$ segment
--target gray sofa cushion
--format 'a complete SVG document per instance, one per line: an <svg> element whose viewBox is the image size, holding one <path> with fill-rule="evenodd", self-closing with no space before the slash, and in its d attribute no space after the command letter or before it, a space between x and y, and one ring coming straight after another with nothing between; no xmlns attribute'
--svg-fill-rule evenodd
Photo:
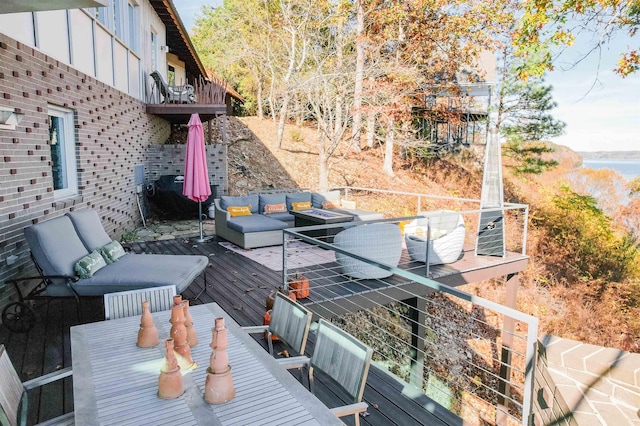
<svg viewBox="0 0 640 426"><path fill-rule="evenodd" d="M295 202L310 202L312 201L311 196L312 198L312 194L309 192L303 192L299 193L287 194L286 197L287 210L292 210L292 203Z"/></svg>
<svg viewBox="0 0 640 426"><path fill-rule="evenodd" d="M291 214L287 212L278 212L276 213L272 213L266 214L267 217L281 221L287 222L291 222L295 221L295 217Z"/></svg>
<svg viewBox="0 0 640 426"><path fill-rule="evenodd" d="M184 291L189 285L204 269L209 262L206 256L176 255L127 254L113 263L99 270L90 278L82 279L72 285L80 296L101 296L107 293L168 285L175 285L178 293Z"/></svg>
<svg viewBox="0 0 640 426"><path fill-rule="evenodd" d="M354 220L364 221L371 220L383 219L385 217L380 213L373 212L357 209L328 209L331 211L339 213L346 214L354 216Z"/></svg>
<svg viewBox="0 0 640 426"><path fill-rule="evenodd" d="M240 216L231 218L227 223L228 228L235 230L242 233L256 232L280 230L287 228L288 225L284 222L279 220L273 219L265 215L252 215L250 216Z"/></svg>
<svg viewBox="0 0 640 426"><path fill-rule="evenodd" d="M70 219L78 235L89 252L100 248L113 241L105 231L102 225L101 220L98 214L95 210L86 209L84 210L74 211L66 214Z"/></svg>
<svg viewBox="0 0 640 426"><path fill-rule="evenodd" d="M264 209L267 204L286 204L286 194L282 193L283 194L259 194L259 211L262 215L264 213Z"/></svg>
<svg viewBox="0 0 640 426"><path fill-rule="evenodd" d="M249 195L245 196L220 196L220 206L223 210L227 210L227 207L232 206L244 206L251 205L251 210L252 214L259 214L259 199L258 195Z"/></svg>
<svg viewBox="0 0 640 426"><path fill-rule="evenodd" d="M339 189L332 191L320 193L312 193L312 203L313 207L321 209L323 201L340 201L341 198Z"/></svg>
<svg viewBox="0 0 640 426"><path fill-rule="evenodd" d="M33 225L24 229L24 233L32 253L38 265L42 268L45 275L60 275L75 276L74 266L77 261L89 253L85 246L78 236L74 227L69 217L63 216Z"/></svg>

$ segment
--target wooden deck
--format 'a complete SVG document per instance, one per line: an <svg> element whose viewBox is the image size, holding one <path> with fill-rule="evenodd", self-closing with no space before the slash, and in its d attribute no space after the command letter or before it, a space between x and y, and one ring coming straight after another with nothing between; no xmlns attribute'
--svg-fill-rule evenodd
<svg viewBox="0 0 640 426"><path fill-rule="evenodd" d="M262 324L265 297L282 283L281 273L269 269L219 245L215 238L207 243L194 245L182 239L131 244L131 249L137 253L200 254L210 257L210 265L206 270L207 291L194 304L216 302L240 325ZM78 312L74 300L39 301L35 307L39 319L30 333L18 334L10 333L4 326L0 326L0 342L6 346L11 359L22 379L26 380L71 365L70 327L77 324L98 321L104 319L102 298L85 298ZM361 418L362 425L462 424L461 420L442 408L428 408L439 406L404 383L374 367L370 371L364 396L369 405L368 416ZM457 285L516 273L526 268L527 256L511 255L507 258L476 258L468 255L455 264L432 269L431 278L450 285ZM73 410L72 377L61 383L53 383L42 390L30 392L30 424ZM320 378L317 393L322 401L337 403L340 396L338 390L323 385ZM191 300L203 289L204 279L200 275L182 295ZM342 419L348 424L353 424L353 416ZM313 351L313 341L306 350Z"/></svg>

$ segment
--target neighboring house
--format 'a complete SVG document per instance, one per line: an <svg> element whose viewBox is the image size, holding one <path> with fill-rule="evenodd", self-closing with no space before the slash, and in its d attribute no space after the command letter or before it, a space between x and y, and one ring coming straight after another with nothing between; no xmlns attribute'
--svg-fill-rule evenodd
<svg viewBox="0 0 640 426"><path fill-rule="evenodd" d="M153 105L149 103L153 81L149 74L157 69L165 80L178 85L189 83L201 89L210 88L207 71L200 61L172 2L168 0L47 0L36 2L17 0L3 0L0 4L0 147L2 154L0 175L0 310L14 293L6 283L7 278L34 272L22 231L25 227L63 214L72 209L92 208L98 211L106 229L113 238L141 223L135 174L144 171L145 181L153 180L173 163L173 172L182 167L182 144L165 150L162 144L168 140L173 123L186 123L193 112L199 112L204 122L218 116L224 124L226 111L224 93L218 103L170 104ZM211 145L212 179L224 189L226 182L226 145ZM160 158L169 152L174 158Z"/></svg>

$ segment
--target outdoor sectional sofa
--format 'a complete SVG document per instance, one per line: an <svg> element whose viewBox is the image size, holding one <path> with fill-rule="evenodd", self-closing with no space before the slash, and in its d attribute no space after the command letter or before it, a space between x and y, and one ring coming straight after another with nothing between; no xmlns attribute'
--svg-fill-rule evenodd
<svg viewBox="0 0 640 426"><path fill-rule="evenodd" d="M384 217L380 214L355 208L355 202L341 199L339 190L325 192L286 192L254 194L243 196L223 196L215 200L215 225L216 235L245 249L283 244L283 229L294 227L294 217L290 211L304 203L312 208L329 210L354 216L354 221L376 220ZM243 215L237 216L232 216L230 207L246 208ZM301 207L305 209L310 207Z"/></svg>

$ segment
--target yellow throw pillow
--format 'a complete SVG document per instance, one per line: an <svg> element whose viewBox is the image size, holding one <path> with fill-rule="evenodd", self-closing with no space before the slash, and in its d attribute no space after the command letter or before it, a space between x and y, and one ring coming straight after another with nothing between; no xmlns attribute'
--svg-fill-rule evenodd
<svg viewBox="0 0 640 426"><path fill-rule="evenodd" d="M339 208L341 207L340 202L341 201L335 200L327 200L322 202L322 209L330 209Z"/></svg>
<svg viewBox="0 0 640 426"><path fill-rule="evenodd" d="M264 208L264 214L275 213L285 212L287 211L285 202L280 204L266 204Z"/></svg>
<svg viewBox="0 0 640 426"><path fill-rule="evenodd" d="M251 205L247 205L249 206L229 206L227 209L231 217L252 215L251 214Z"/></svg>
<svg viewBox="0 0 640 426"><path fill-rule="evenodd" d="M292 202L292 210L300 210L311 209L312 207L312 203L310 202Z"/></svg>

